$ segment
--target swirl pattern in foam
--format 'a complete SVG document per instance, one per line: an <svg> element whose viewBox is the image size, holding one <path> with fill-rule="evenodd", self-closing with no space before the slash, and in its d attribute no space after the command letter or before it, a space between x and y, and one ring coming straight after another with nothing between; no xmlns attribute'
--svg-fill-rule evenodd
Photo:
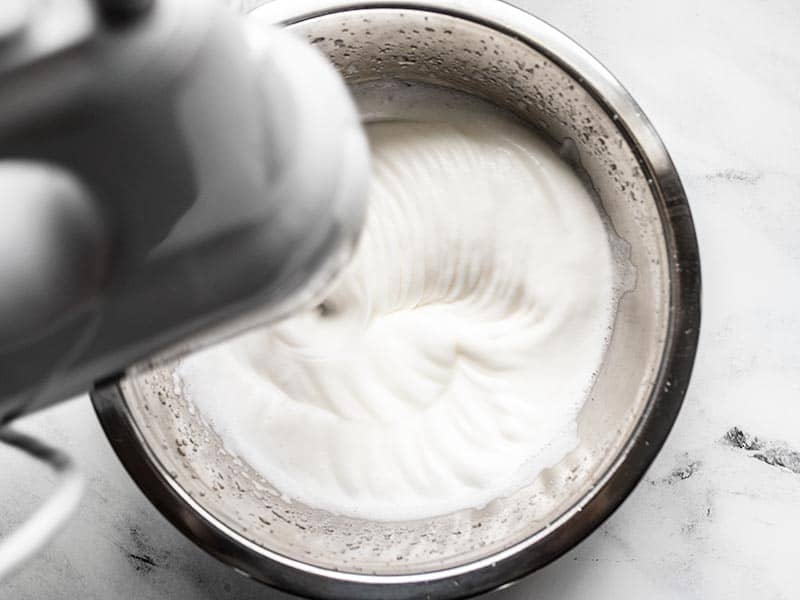
<svg viewBox="0 0 800 600"><path fill-rule="evenodd" d="M324 302L316 309L184 360L176 371L187 395L211 422L228 449L250 463L287 497L320 509L373 520L415 519L481 506L530 482L541 470L555 464L577 445L577 418L601 361L613 314L613 270L608 234L591 196L573 170L523 125L503 115L452 113L446 120L384 122L368 126L374 165L367 224L354 262Z"/></svg>

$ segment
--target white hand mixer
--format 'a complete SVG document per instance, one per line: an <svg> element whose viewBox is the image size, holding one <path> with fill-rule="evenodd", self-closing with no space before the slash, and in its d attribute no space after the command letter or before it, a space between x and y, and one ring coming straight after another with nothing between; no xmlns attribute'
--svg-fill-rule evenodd
<svg viewBox="0 0 800 600"><path fill-rule="evenodd" d="M315 299L349 258L363 222L369 153L355 108L337 72L309 46L280 31L248 23L211 0L4 0L0 16L0 191L4 213L0 229L0 424L91 388L95 383L120 374L130 365L187 352L248 327L273 320ZM5 426L0 439L51 463L63 475L59 490L25 526L6 539L0 550L0 578L32 554L71 513L80 495L81 483L67 456Z"/></svg>

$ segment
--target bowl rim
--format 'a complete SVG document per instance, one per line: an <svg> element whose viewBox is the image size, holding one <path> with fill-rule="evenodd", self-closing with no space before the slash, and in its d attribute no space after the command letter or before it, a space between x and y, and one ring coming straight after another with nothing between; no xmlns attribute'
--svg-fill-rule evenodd
<svg viewBox="0 0 800 600"><path fill-rule="evenodd" d="M614 120L648 176L662 225L668 260L670 306L662 357L645 407L627 442L593 488L548 527L493 555L455 567L404 575L369 575L322 568L275 553L248 540L210 514L170 476L144 438L124 398L119 377L98 384L90 395L99 420L116 454L141 490L169 521L199 546L240 573L275 587L307 597L349 600L360 599L388 600L424 597L464 598L502 587L548 564L578 544L613 513L637 485L663 445L680 410L690 378L699 338L701 281L699 255L695 231L687 199L675 166L655 129L625 88L590 54L570 38L532 14L497 0L305 0L302 4L288 0L275 0L254 10L256 17L285 26L320 16L354 10L386 8L440 13L477 23L513 37L540 52L576 79Z"/></svg>

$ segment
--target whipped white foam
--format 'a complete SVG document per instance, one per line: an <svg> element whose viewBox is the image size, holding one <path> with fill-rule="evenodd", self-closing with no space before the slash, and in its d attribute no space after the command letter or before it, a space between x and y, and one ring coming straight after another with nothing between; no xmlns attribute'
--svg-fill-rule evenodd
<svg viewBox="0 0 800 600"><path fill-rule="evenodd" d="M379 123L368 126L374 169L367 223L355 260L321 307L186 359L176 369L185 391L221 437L226 447L248 462L286 496L311 506L350 516L380 520L422 518L483 505L526 484L577 446L577 418L600 363L612 318L613 268L608 236L591 196L575 173L544 142L509 117L450 112L440 121Z"/></svg>

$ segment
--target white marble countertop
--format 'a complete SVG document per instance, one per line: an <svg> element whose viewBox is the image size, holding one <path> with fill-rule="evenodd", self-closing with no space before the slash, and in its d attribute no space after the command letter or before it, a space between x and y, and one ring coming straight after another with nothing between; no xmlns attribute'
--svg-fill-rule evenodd
<svg viewBox="0 0 800 600"><path fill-rule="evenodd" d="M795 0L720 0L663 2L632 0L554 2L550 0L521 0L517 3L564 31L597 56L633 94L660 132L682 175L696 221L703 263L704 303L701 342L693 380L677 425L644 482L597 532L560 560L493 598L692 599L733 598L786 599L799 597L796 569L800 551L800 453L800 399L800 81L800 4ZM20 427L43 435L75 455L88 477L88 491L76 519L28 568L0 587L1 600L65 598L206 599L289 598L243 578L194 547L153 509L124 472L103 435L86 396L25 420ZM51 475L8 449L0 448L0 537L49 491ZM761 450L741 436L738 444L724 441L733 426L761 440Z"/></svg>

